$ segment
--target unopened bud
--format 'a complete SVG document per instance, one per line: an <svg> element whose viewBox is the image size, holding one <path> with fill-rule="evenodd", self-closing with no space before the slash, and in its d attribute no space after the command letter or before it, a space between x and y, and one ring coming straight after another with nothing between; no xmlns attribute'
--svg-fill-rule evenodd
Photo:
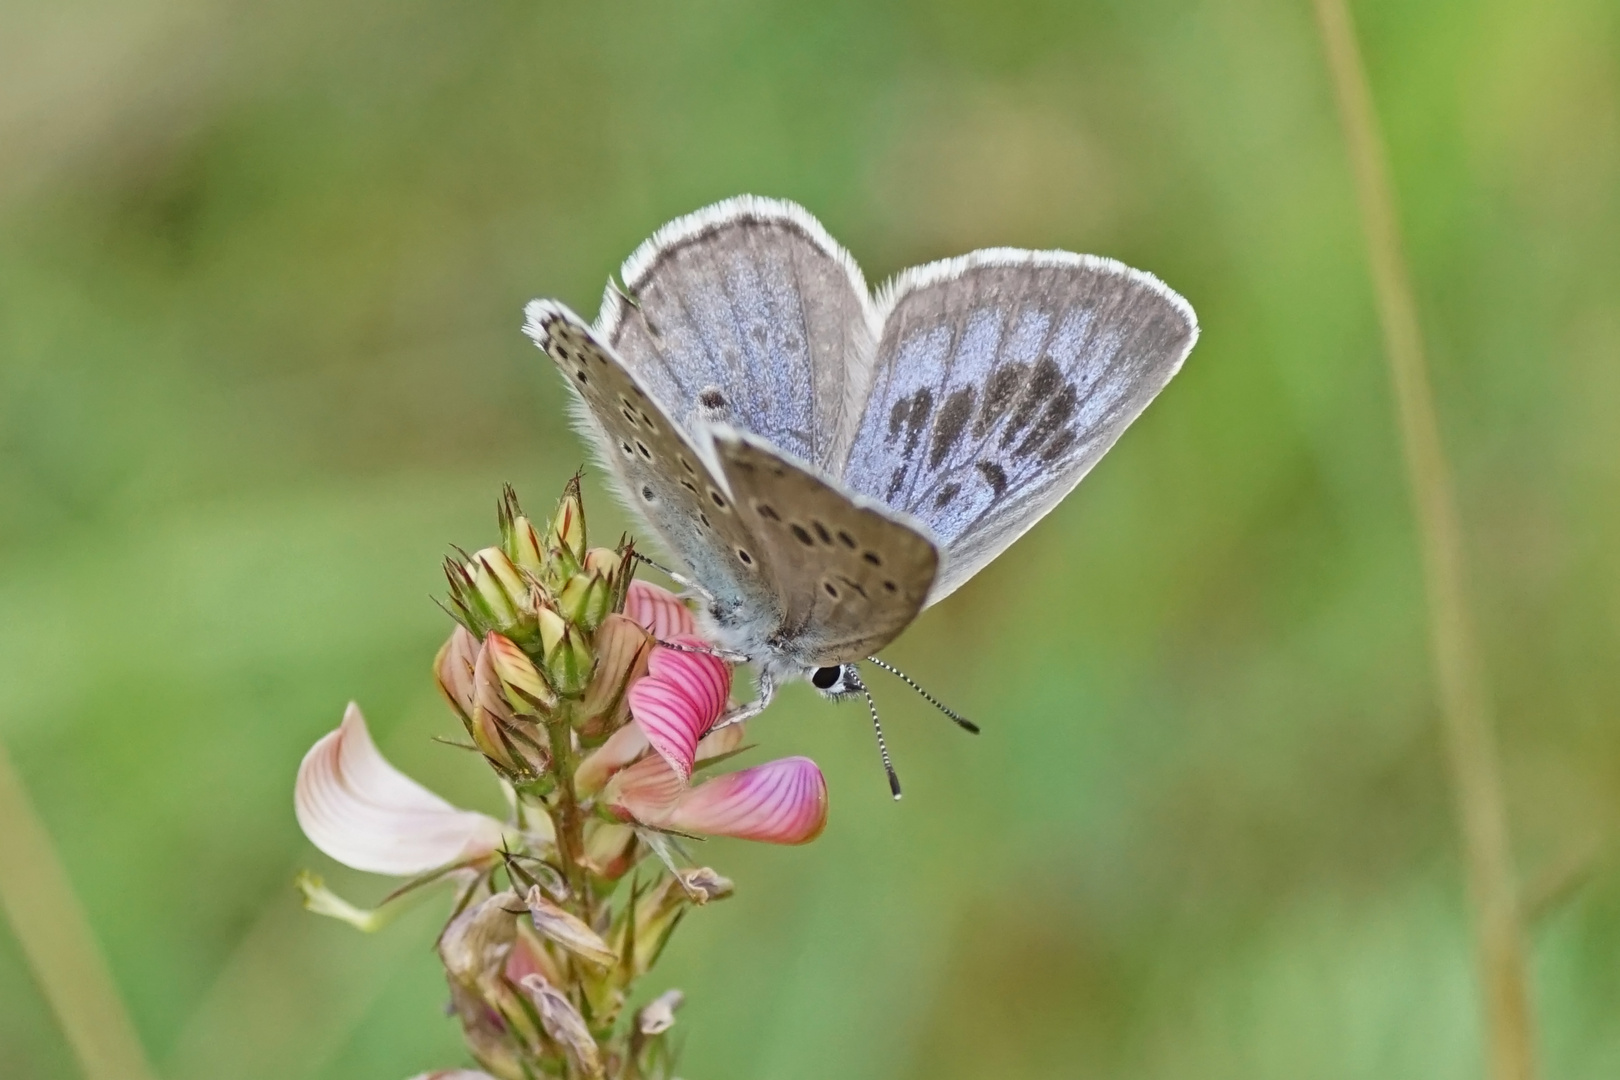
<svg viewBox="0 0 1620 1080"><path fill-rule="evenodd" d="M491 633L486 637L484 648L490 654L493 671L506 691L508 702L520 711L546 710L556 704L556 696L546 684L538 670L520 648L509 639L497 633Z"/></svg>
<svg viewBox="0 0 1620 1080"><path fill-rule="evenodd" d="M546 538L546 545L555 557L559 555L568 573L576 572L581 566L586 550L586 533L579 481L577 476L566 485L563 497L554 516Z"/></svg>
<svg viewBox="0 0 1620 1080"><path fill-rule="evenodd" d="M543 650L544 673L551 687L560 694L572 697L581 694L585 689L591 676L594 660L588 640L581 630L548 609L542 608L540 614L540 632Z"/></svg>
<svg viewBox="0 0 1620 1080"><path fill-rule="evenodd" d="M537 731L534 725L519 721L508 694L508 689L497 670L497 656L503 649L502 643L516 652L516 647L499 635L491 633L478 653L473 672L473 708L469 731L479 750L504 772L515 777L532 776L542 774L547 766L547 755L531 732Z"/></svg>
<svg viewBox="0 0 1620 1080"><path fill-rule="evenodd" d="M598 547L586 552L583 562L583 569L610 579L619 573L624 561L620 554L611 549Z"/></svg>
<svg viewBox="0 0 1620 1080"><path fill-rule="evenodd" d="M493 612L500 614L510 622L515 622L527 595L527 586L517 568L500 548L485 548L474 554L468 568L479 595Z"/></svg>
<svg viewBox="0 0 1620 1080"><path fill-rule="evenodd" d="M437 654L434 664L435 679L446 699L465 721L470 719L473 709L473 672L479 646L478 642L465 627L458 625Z"/></svg>
<svg viewBox="0 0 1620 1080"><path fill-rule="evenodd" d="M596 663L594 674L577 711L580 737L589 745L594 745L630 721L627 689L634 680L645 674L652 645L652 638L642 627L623 615L609 615L595 632L594 643Z"/></svg>
<svg viewBox="0 0 1620 1080"><path fill-rule="evenodd" d="M502 501L498 509L498 517L502 539L502 547L515 565L536 575L542 574L545 566L544 545L535 527L523 513L514 490L509 485L504 489Z"/></svg>
<svg viewBox="0 0 1620 1080"><path fill-rule="evenodd" d="M548 607L541 607L537 612L538 632L543 654L548 656L559 647L567 631L567 623L557 612Z"/></svg>

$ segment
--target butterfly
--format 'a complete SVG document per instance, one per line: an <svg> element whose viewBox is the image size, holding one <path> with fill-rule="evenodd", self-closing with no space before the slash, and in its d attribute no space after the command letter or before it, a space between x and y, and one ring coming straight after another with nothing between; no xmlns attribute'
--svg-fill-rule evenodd
<svg viewBox="0 0 1620 1080"><path fill-rule="evenodd" d="M854 664L890 643L927 607L947 597L1027 531L1071 491L1178 370L1199 334L1191 305L1153 276L1107 258L996 247L906 270L872 295L857 264L808 211L791 202L742 195L662 226L623 263L620 286L610 281L594 325L554 300L527 305L525 331L556 363L575 393L578 417L629 505L688 571L676 578L700 599L708 638L734 658L755 664L760 694L726 721L757 715L785 680L804 676L831 698L866 691Z"/></svg>

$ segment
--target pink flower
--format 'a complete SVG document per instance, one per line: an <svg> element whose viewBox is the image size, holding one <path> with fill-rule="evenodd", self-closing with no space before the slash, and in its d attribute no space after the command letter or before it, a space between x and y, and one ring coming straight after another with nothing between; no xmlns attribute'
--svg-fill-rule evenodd
<svg viewBox="0 0 1620 1080"><path fill-rule="evenodd" d="M648 755L612 776L603 793L603 802L620 818L673 831L785 844L803 844L815 839L825 827L829 799L824 777L814 762L804 756L781 759L717 777L690 788L660 755ZM705 738L697 753L697 760L729 752L741 738L740 727L730 727ZM724 748L709 745L712 739L733 745Z"/></svg>
<svg viewBox="0 0 1620 1080"><path fill-rule="evenodd" d="M692 614L679 597L665 589L638 579L632 581L628 588L624 614L648 630L659 641L670 641L677 637L696 634L696 627Z"/></svg>
<svg viewBox="0 0 1620 1080"><path fill-rule="evenodd" d="M588 796L601 792L601 803L620 819L664 829L788 844L806 843L822 832L828 811L825 777L810 759L798 757L774 761L690 786L694 766L738 749L744 734L740 724L709 731L727 708L732 667L716 655L654 646L646 673L626 692L633 720L581 763L576 773L576 789ZM667 590L633 581L624 612L662 641L700 651L708 645L694 634L690 611Z"/></svg>
<svg viewBox="0 0 1620 1080"><path fill-rule="evenodd" d="M724 711L730 693L731 667L717 657L701 652L687 652L655 645L648 662L648 673L629 688L628 697L631 714L651 745L685 782L690 776L698 743ZM707 647L701 639L690 634L667 640L699 650Z"/></svg>
<svg viewBox="0 0 1620 1080"><path fill-rule="evenodd" d="M371 738L358 705L349 704L340 727L319 739L306 755L299 769L295 790L295 812L301 828L315 846L334 859L356 869L388 875L414 876L452 863L493 853L502 843L502 824L485 814L458 809L398 771L382 755Z"/></svg>

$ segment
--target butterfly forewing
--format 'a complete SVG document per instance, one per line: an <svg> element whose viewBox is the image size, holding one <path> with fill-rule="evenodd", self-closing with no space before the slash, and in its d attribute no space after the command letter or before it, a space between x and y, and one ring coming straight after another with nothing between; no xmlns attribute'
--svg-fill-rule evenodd
<svg viewBox="0 0 1620 1080"><path fill-rule="evenodd" d="M946 560L927 602L947 596L1026 531L1072 489L1175 373L1197 336L1192 308L1156 279L1113 262L1091 257L997 249L906 272L878 304L886 312L870 392L843 474L847 486L924 521L945 546Z"/></svg>
<svg viewBox="0 0 1620 1080"><path fill-rule="evenodd" d="M599 437L598 446L620 484L626 503L641 515L702 585L728 609L753 606L772 597L770 565L730 498L688 438L669 418L659 403L574 314L555 302L537 301L528 305L525 331L554 360L585 407Z"/></svg>
<svg viewBox="0 0 1620 1080"><path fill-rule="evenodd" d="M810 215L794 204L743 196L666 225L623 265L623 292L609 286L598 325L604 340L688 432L705 423L724 423L761 436L796 457L824 469L835 469L848 447L837 440L853 430L853 420L863 401L877 325L866 286L856 265Z"/></svg>
<svg viewBox="0 0 1620 1080"><path fill-rule="evenodd" d="M842 490L810 469L788 459L768 443L732 429L720 428L714 432L715 454L738 506L773 568L781 614L778 647L806 667L818 667L865 657L886 645L913 620L926 599L939 563L935 545L922 531L885 508Z"/></svg>

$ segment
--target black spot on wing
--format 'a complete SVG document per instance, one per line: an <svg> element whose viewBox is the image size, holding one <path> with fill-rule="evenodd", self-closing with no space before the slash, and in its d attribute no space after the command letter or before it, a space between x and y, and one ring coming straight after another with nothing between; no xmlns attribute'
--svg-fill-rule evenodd
<svg viewBox="0 0 1620 1080"><path fill-rule="evenodd" d="M941 509L950 504L960 491L961 485L955 481L945 484L936 496L934 503L935 509Z"/></svg>
<svg viewBox="0 0 1620 1080"><path fill-rule="evenodd" d="M1068 423L1077 409L1078 395L1073 385L1066 383L1050 400L1027 435L1014 452L1016 457L1026 456L1039 448Z"/></svg>
<svg viewBox="0 0 1620 1080"><path fill-rule="evenodd" d="M985 395L974 425L974 437L982 439L1008 410L1018 391L1025 383L1029 374L1029 366L1023 363L1009 363L995 370L987 382Z"/></svg>
<svg viewBox="0 0 1620 1080"><path fill-rule="evenodd" d="M904 483L907 467L903 465L896 468L893 473L885 495L885 500L891 502L895 497Z"/></svg>
<svg viewBox="0 0 1620 1080"><path fill-rule="evenodd" d="M1043 463L1050 463L1058 459L1072 447L1077 441L1077 435L1074 429L1066 428L1051 438L1040 451L1040 458Z"/></svg>
<svg viewBox="0 0 1620 1080"><path fill-rule="evenodd" d="M1030 379L1019 398L1000 440L1000 445L1004 448L1010 446L1021 432L1033 421L1041 408L1049 402L1063 384L1063 376L1060 366L1049 356L1041 358L1036 364Z"/></svg>
<svg viewBox="0 0 1620 1080"><path fill-rule="evenodd" d="M959 441L972 414L975 394L972 387L965 387L951 394L940 409L935 422L929 459L929 467L936 470L955 444Z"/></svg>
<svg viewBox="0 0 1620 1080"><path fill-rule="evenodd" d="M905 419L906 439L903 454L908 462L914 458L933 407L933 393L928 387L922 387L911 397L911 404Z"/></svg>
<svg viewBox="0 0 1620 1080"><path fill-rule="evenodd" d="M977 469L993 489L993 497L998 499L1004 494L1008 484L1008 480L1005 470L998 463L987 461L980 461L975 464Z"/></svg>

